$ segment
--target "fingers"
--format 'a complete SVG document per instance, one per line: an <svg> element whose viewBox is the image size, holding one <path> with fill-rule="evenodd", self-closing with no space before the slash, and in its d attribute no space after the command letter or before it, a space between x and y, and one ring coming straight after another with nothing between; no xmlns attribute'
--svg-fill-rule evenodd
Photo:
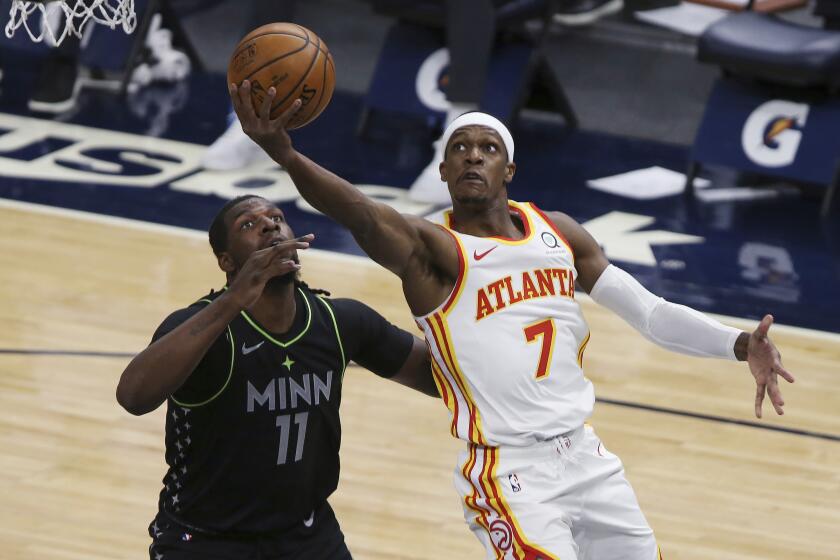
<svg viewBox="0 0 840 560"><path fill-rule="evenodd" d="M795 377L780 365L782 364L778 364L774 369L775 372L783 378L790 383L795 383Z"/></svg>
<svg viewBox="0 0 840 560"><path fill-rule="evenodd" d="M770 327L773 323L774 319L772 315L768 314L763 317L755 332L760 336L758 337L763 339L766 338Z"/></svg>
<svg viewBox="0 0 840 560"><path fill-rule="evenodd" d="M278 120L284 128L292 118L300 109L302 105L302 99L296 99L288 109L281 114Z"/></svg>
<svg viewBox="0 0 840 560"><path fill-rule="evenodd" d="M229 91L234 110L242 124L246 123L255 118L255 115L250 95L251 92L249 80L245 80L240 86L233 84L229 84Z"/></svg>
<svg viewBox="0 0 840 560"><path fill-rule="evenodd" d="M777 383L774 382L767 387L767 394L768 394L777 414L782 416L784 413L783 407L784 405L784 401Z"/></svg>
<svg viewBox="0 0 840 560"><path fill-rule="evenodd" d="M286 259L273 263L269 269L268 268L271 277L283 275L300 269L302 266L291 259Z"/></svg>
<svg viewBox="0 0 840 560"><path fill-rule="evenodd" d="M762 406L764 398L765 392L765 385L760 384L756 386L755 409L755 414L758 419L762 418Z"/></svg>
<svg viewBox="0 0 840 560"><path fill-rule="evenodd" d="M292 249L296 250L299 249L305 249L309 248L311 242L314 238L314 234L308 234L297 238L280 242L270 248L276 252L283 252Z"/></svg>
<svg viewBox="0 0 840 560"><path fill-rule="evenodd" d="M270 121L270 115L272 107L273 102L276 95L276 90L273 86L268 89L267 94L263 100L260 110L259 117L261 121L266 122Z"/></svg>

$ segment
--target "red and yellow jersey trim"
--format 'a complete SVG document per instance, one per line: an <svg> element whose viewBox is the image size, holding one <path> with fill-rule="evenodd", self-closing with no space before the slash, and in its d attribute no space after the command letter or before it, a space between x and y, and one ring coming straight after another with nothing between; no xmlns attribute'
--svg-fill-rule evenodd
<svg viewBox="0 0 840 560"><path fill-rule="evenodd" d="M518 216L522 223L525 230L522 239L517 239L501 236L492 236L482 237L482 239L494 240L506 245L521 245L527 243L533 238L534 232L534 225L528 212L524 210L521 204L517 202L508 200L508 205L510 212ZM452 210L449 210L444 213L444 220L445 228L457 232Z"/></svg>
<svg viewBox="0 0 840 560"><path fill-rule="evenodd" d="M456 437L468 436L463 439L483 445L487 445L481 429L481 418L476 405L469 389L468 383L459 366L452 347L451 340L446 321L446 316L442 313L436 313L425 319L426 324L432 335L432 340L429 340L429 344L434 346L443 362L437 364L442 372L448 375L458 389L462 399L466 405L469 416L467 434L457 433L458 422L453 418L456 429ZM436 360L434 351L431 356Z"/></svg>
<svg viewBox="0 0 840 560"><path fill-rule="evenodd" d="M582 369L583 365L583 356L587 345L589 341L591 336L591 332L588 332L586 336L579 347L577 354L577 362L578 366Z"/></svg>
<svg viewBox="0 0 840 560"><path fill-rule="evenodd" d="M461 471L472 489L472 493L464 498L466 506L477 514L476 522L487 531L498 559L504 558L509 552L515 560L532 560L538 558L546 560L560 560L556 557L532 542L526 537L522 528L504 497L497 478L498 458L499 451L497 447L490 447L468 444L469 457ZM489 517L501 519L511 529L510 542L497 543L492 537L494 523ZM481 457L481 468L477 478L472 475L480 453Z"/></svg>
<svg viewBox="0 0 840 560"><path fill-rule="evenodd" d="M440 226L442 230L451 236L454 240L458 259L458 275L454 286L449 296L440 309L440 312L445 314L453 307L460 297L466 283L465 281L468 269L468 262L463 245L456 235L450 230L445 227Z"/></svg>

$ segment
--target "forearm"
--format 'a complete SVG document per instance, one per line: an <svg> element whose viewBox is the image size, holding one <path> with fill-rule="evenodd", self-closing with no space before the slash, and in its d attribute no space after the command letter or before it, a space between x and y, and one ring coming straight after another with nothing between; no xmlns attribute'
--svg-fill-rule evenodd
<svg viewBox="0 0 840 560"><path fill-rule="evenodd" d="M303 198L318 210L348 229L364 252L376 262L396 274L401 276L408 259L415 249L417 234L406 218L389 206L373 201L349 182L325 169L305 156L296 152L285 162L286 169Z"/></svg>
<svg viewBox="0 0 840 560"><path fill-rule="evenodd" d="M199 363L213 343L241 309L229 292L224 294L173 330L153 343L134 358L125 369L120 379L116 393L118 402L129 412L136 415L142 415L155 409L184 383Z"/></svg>
<svg viewBox="0 0 840 560"><path fill-rule="evenodd" d="M714 357L734 360L746 358L746 347L743 343L745 333L714 320L693 309L669 302L651 293L624 271L610 265L596 282L590 294L596 302L615 312L644 336L656 344L672 351L700 357Z"/></svg>
<svg viewBox="0 0 840 560"><path fill-rule="evenodd" d="M314 162L302 154L296 151L282 163L303 198L315 208L347 228L355 235L363 235L377 223L374 217L376 210L376 204L350 183Z"/></svg>

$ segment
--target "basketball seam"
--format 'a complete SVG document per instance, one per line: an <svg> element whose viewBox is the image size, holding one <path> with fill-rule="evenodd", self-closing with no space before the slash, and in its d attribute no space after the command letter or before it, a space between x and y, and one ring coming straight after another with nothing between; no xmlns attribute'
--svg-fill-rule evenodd
<svg viewBox="0 0 840 560"><path fill-rule="evenodd" d="M321 84L322 82L321 90L318 102L309 117L310 121L319 115L322 110L321 103L323 102L326 89L325 84L326 84L327 68L327 61L329 60L329 56L324 56L324 60L322 77Z"/></svg>
<svg viewBox="0 0 840 560"><path fill-rule="evenodd" d="M302 39L308 41L308 37L282 32L271 32L269 33L265 33L252 37L238 45L231 58L233 60L247 48L243 45L247 45L258 38L263 37L269 35L283 35L290 36ZM241 46L243 48L238 48Z"/></svg>
<svg viewBox="0 0 840 560"><path fill-rule="evenodd" d="M243 79L249 79L257 73L268 66L282 59L287 57L298 53L305 49L310 43L308 39L304 39L307 41L303 46L296 50L285 54L272 60L267 62L254 70ZM292 35L296 37L298 36Z"/></svg>
<svg viewBox="0 0 840 560"><path fill-rule="evenodd" d="M293 123L296 119L297 120L303 121L304 124L312 120L318 112L318 108L323 98L323 94L325 90L324 86L326 78L326 65L324 65L324 69L321 82L320 93L319 97L316 103L310 107L311 108L304 118L302 115L296 115L292 120ZM302 124L300 125L296 125L296 127L303 126ZM316 55L317 60L318 55Z"/></svg>
<svg viewBox="0 0 840 560"><path fill-rule="evenodd" d="M320 43L320 37L318 37L318 42L316 45L316 52L311 61L306 71L302 75L299 81L290 89L288 94L281 100L272 105L269 114L273 113L276 108L284 103L297 89L306 79L311 72L318 57L318 54L321 52L319 47Z"/></svg>
<svg viewBox="0 0 840 560"><path fill-rule="evenodd" d="M320 51L326 55L329 55L329 51L324 43L320 42L320 36L319 41L317 47ZM301 31L301 32L305 34L307 38L310 38L309 34L309 30L302 26L294 23ZM323 44L324 48L320 48Z"/></svg>

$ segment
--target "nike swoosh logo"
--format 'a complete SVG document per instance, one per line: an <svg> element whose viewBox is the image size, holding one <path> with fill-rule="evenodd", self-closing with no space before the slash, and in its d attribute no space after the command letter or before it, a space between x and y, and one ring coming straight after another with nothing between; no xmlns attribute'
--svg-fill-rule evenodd
<svg viewBox="0 0 840 560"><path fill-rule="evenodd" d="M242 348L242 355L246 355L256 350L263 345L265 341L261 341L261 342L255 345L249 347L245 345L244 341L243 343Z"/></svg>
<svg viewBox="0 0 840 560"><path fill-rule="evenodd" d="M489 254L489 253L499 246L497 244L486 251L479 254L475 251L474 252L474 257L475 261L479 261Z"/></svg>
<svg viewBox="0 0 840 560"><path fill-rule="evenodd" d="M303 523L307 528L311 527L314 523L314 510L313 510L308 519L303 519Z"/></svg>

